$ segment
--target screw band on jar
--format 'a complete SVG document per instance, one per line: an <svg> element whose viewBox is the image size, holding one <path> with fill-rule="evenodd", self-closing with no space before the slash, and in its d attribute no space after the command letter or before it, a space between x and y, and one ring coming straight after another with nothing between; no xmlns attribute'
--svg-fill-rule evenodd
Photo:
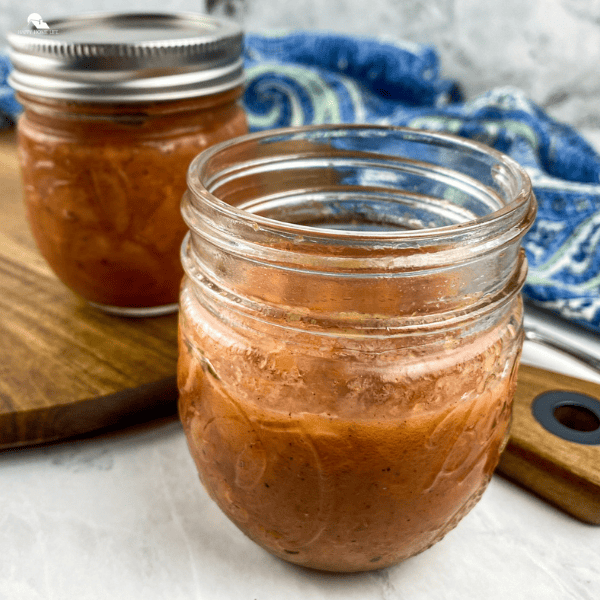
<svg viewBox="0 0 600 600"><path fill-rule="evenodd" d="M48 24L57 34L42 37L9 32L10 54L14 69L9 78L10 85L19 92L55 99L85 102L154 102L178 100L220 93L240 86L244 81L242 53L244 36L238 24L194 13L156 14L135 13L129 14L99 13L49 20Z"/></svg>

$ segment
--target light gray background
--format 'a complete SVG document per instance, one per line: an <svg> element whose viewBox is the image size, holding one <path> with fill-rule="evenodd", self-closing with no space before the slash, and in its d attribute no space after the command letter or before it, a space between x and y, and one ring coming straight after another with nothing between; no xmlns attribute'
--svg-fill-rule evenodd
<svg viewBox="0 0 600 600"><path fill-rule="evenodd" d="M443 75L458 79L469 97L495 86L513 85L520 88L555 117L584 130L600 130L600 0L254 0L36 0L0 0L0 35L3 39L7 30L24 27L30 12L40 13L44 19L89 11L134 11L193 11L227 15L242 23L249 32L269 28L301 28L331 30L371 36L388 35L435 45L441 54Z"/></svg>

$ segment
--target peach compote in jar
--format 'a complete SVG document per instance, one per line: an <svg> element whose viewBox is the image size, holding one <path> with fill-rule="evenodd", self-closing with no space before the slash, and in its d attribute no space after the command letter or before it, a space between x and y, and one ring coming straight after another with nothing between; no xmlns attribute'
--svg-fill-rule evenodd
<svg viewBox="0 0 600 600"><path fill-rule="evenodd" d="M236 25L200 15L99 15L51 21L50 26L58 33L42 37L12 34L14 72L11 81L25 110L18 123L18 143L28 221L39 250L61 281L89 302L109 312L135 317L175 311L183 272L178 252L187 229L180 215L180 199L186 188L185 176L191 160L206 147L248 132L246 118L240 103L243 74L241 66L242 33Z"/></svg>
<svg viewBox="0 0 600 600"><path fill-rule="evenodd" d="M487 486L507 438L522 338L522 302L519 294L527 269L520 241L535 217L536 206L527 175L511 159L482 145L450 136L397 128L357 126L326 126L284 130L240 138L205 151L190 166L182 213L190 228L181 253L186 274L180 298L179 408L189 447L205 488L227 516L256 543L285 560L316 569L345 572L378 569L404 560L439 541L476 504Z"/></svg>

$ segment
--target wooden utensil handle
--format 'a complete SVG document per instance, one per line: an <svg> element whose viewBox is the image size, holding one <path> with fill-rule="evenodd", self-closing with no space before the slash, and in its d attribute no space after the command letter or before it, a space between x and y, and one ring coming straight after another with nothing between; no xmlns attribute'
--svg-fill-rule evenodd
<svg viewBox="0 0 600 600"><path fill-rule="evenodd" d="M498 467L499 472L529 489L574 516L587 523L600 524L600 385L527 365L520 365L517 389L514 404L511 435ZM546 414L546 424L541 424L545 419L533 413L537 398L538 409L541 405ZM560 407L572 407L561 414ZM554 395L548 392L561 392Z"/></svg>

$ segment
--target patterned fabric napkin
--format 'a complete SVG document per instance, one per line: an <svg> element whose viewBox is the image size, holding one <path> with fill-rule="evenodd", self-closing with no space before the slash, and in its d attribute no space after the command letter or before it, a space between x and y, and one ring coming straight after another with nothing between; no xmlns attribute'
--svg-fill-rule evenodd
<svg viewBox="0 0 600 600"><path fill-rule="evenodd" d="M529 274L523 293L528 300L600 333L600 157L574 129L553 120L517 89L495 89L464 102L457 83L440 78L438 56L433 48L389 39L361 38L312 32L247 35L245 53L247 84L244 101L252 131L278 127L330 123L366 123L399 125L448 132L481 141L511 156L526 168L532 180L539 206L536 222L523 241L529 262ZM9 68L6 56L0 55L0 111L10 123L20 110L6 81Z"/></svg>

